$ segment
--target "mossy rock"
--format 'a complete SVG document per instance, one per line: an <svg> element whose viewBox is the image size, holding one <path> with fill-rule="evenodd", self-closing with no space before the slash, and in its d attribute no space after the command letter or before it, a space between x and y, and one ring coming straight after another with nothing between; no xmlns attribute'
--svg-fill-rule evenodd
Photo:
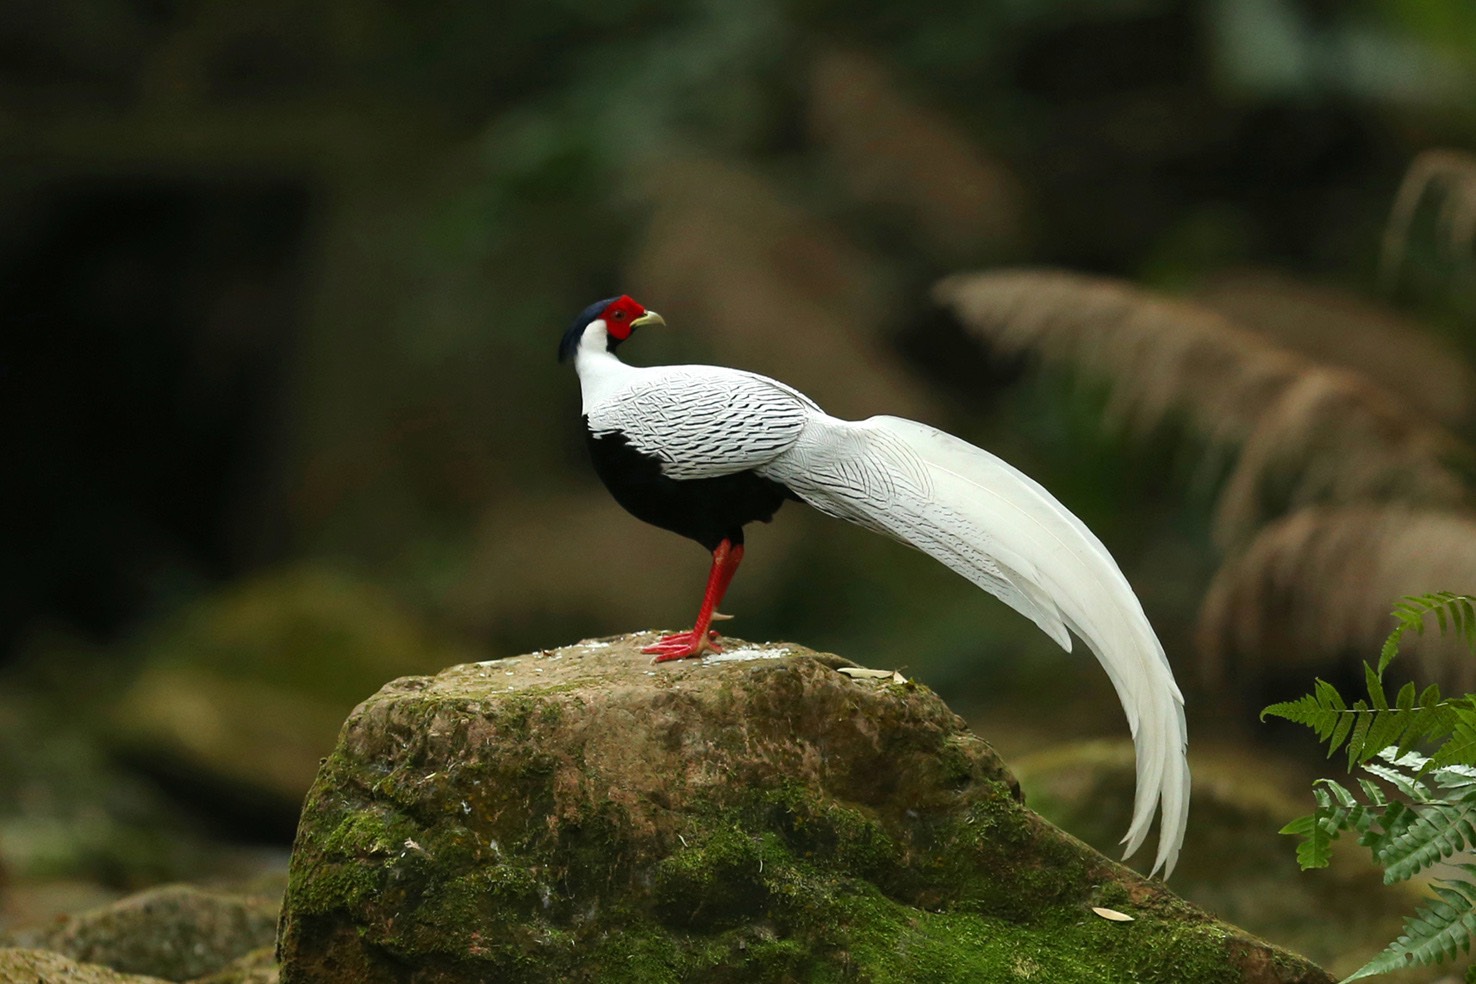
<svg viewBox="0 0 1476 984"><path fill-rule="evenodd" d="M229 812L292 820L347 711L386 679L407 672L427 672L477 657L471 650L437 636L380 587L334 570L304 566L267 573L208 596L145 631L134 644L144 653L141 669L119 700L112 718L118 742L140 766L225 804Z"/></svg>
<svg viewBox="0 0 1476 984"><path fill-rule="evenodd" d="M274 946L269 945L253 951L233 961L219 971L196 980L192 984L278 984L280 977Z"/></svg>
<svg viewBox="0 0 1476 984"><path fill-rule="evenodd" d="M71 984L165 984L157 978L119 972L101 965L77 962L63 955L45 950L0 946L0 981L30 984L51 984L56 981Z"/></svg>
<svg viewBox="0 0 1476 984"><path fill-rule="evenodd" d="M894 678L856 679L837 671L846 661L791 645L752 646L733 640L721 657L656 666L638 651L648 635L592 642L395 681L355 709L308 795L294 848L279 945L284 982L720 982L806 981L1325 982L1331 978L1310 963L1226 925L1051 826L1021 804L1017 785L991 748L926 688ZM1127 912L1130 923L1100 917L1093 906Z"/></svg>
<svg viewBox="0 0 1476 984"><path fill-rule="evenodd" d="M187 885L171 885L148 890L103 907L0 939L0 943L51 952L75 961L108 967L121 973L142 975L170 981L187 981L220 971L232 962L273 942L279 909L278 898L218 892Z"/></svg>
<svg viewBox="0 0 1476 984"><path fill-rule="evenodd" d="M25 917L26 906L19 897L46 883L97 884L94 892L85 893L100 901L116 898L120 888L136 887L181 877L206 865L211 850L201 833L150 783L111 760L103 743L88 729L95 717L79 704L77 691L49 693L32 690L8 676L0 679L0 892L6 893L10 917Z"/></svg>
<svg viewBox="0 0 1476 984"><path fill-rule="evenodd" d="M1427 888L1416 879L1385 886L1382 871L1369 861L1367 851L1350 842L1336 852L1328 870L1301 872L1296 861L1296 839L1277 833L1289 820L1312 810L1305 778L1277 774L1275 764L1256 749L1223 749L1196 758L1194 782L1194 811L1173 885L1186 897L1264 937L1309 955L1340 976L1351 974L1403 932L1403 919L1423 903ZM1103 850L1112 849L1128 822L1135 779L1133 750L1129 742L1088 741L1049 747L1016 760L1014 766L1032 805L1046 817ZM1425 967L1381 978L1391 984L1436 978L1449 970ZM1301 788L1301 797L1287 793Z"/></svg>

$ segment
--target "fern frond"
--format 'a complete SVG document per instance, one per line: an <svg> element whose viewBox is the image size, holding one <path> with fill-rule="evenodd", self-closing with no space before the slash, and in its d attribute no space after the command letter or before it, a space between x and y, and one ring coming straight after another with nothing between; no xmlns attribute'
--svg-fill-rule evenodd
<svg viewBox="0 0 1476 984"><path fill-rule="evenodd" d="M1468 698L1467 702L1454 704L1450 710L1452 722L1449 732L1450 736L1434 753L1432 760L1437 767L1446 767L1454 775L1464 774L1453 771L1459 767L1476 767L1476 709ZM1472 781L1476 781L1476 771L1472 771Z"/></svg>
<svg viewBox="0 0 1476 984"><path fill-rule="evenodd" d="M1438 687L1432 684L1418 695L1412 682L1402 687L1392 705L1388 701L1379 676L1373 668L1364 664L1370 700L1359 699L1350 706L1332 684L1320 679L1316 681L1313 693L1294 700L1270 705L1260 713L1263 720L1268 716L1280 717L1310 727L1327 746L1329 758L1346 744L1349 769L1373 758L1386 748L1394 747L1401 753L1424 741L1449 734L1453 725L1452 702L1443 700Z"/></svg>
<svg viewBox="0 0 1476 984"><path fill-rule="evenodd" d="M1380 864L1385 867L1385 882L1390 884L1407 879L1457 852L1476 846L1476 792L1472 792L1451 803L1438 802L1423 804L1415 808L1416 818L1399 835L1391 838L1377 857Z"/></svg>
<svg viewBox="0 0 1476 984"><path fill-rule="evenodd" d="M1308 870L1328 867L1331 857L1331 844L1340 832L1335 829L1330 829L1319 821L1318 817L1315 813L1292 820L1277 832L1281 834L1301 837L1296 849L1297 862L1300 870Z"/></svg>
<svg viewBox="0 0 1476 984"><path fill-rule="evenodd" d="M1343 715L1348 711L1346 703L1333 685L1319 678L1315 681L1314 692L1291 701L1275 703L1263 709L1260 716L1263 722L1267 716L1275 716L1312 728L1320 740L1326 741L1338 733Z"/></svg>
<svg viewBox="0 0 1476 984"><path fill-rule="evenodd" d="M1381 788L1369 780L1359 777L1358 782L1365 795L1368 799L1371 806L1377 808L1383 808L1389 806L1390 802Z"/></svg>
<svg viewBox="0 0 1476 984"><path fill-rule="evenodd" d="M1185 421L1204 436L1214 462L1233 445L1239 446L1215 507L1215 538L1226 547L1242 544L1276 514L1313 503L1399 502L1408 505L1456 507L1466 499L1465 478L1450 464L1467 452L1455 437L1361 375L1301 357L1194 304L1152 294L1122 282L1045 269L1015 269L956 275L937 283L932 294L972 334L997 352L1029 354L1111 382L1108 414L1144 433L1167 421Z"/></svg>
<svg viewBox="0 0 1476 984"><path fill-rule="evenodd" d="M1350 771L1359 763L1368 776L1356 779L1365 801L1334 780L1320 779L1314 784L1315 812L1286 826L1281 832L1301 836L1296 855L1301 868L1324 867L1330 862L1331 843L1350 830L1384 870L1386 884L1406 880L1458 854L1476 851L1476 693L1447 699L1433 683L1420 693L1412 681L1402 685L1391 701L1382 677L1407 633L1421 634L1432 620L1443 634L1457 634L1476 655L1476 597L1446 592L1402 598L1392 610L1398 625L1385 641L1377 668L1364 663L1367 698L1348 703L1333 685L1318 679L1311 694L1263 709L1262 716L1278 716L1309 726L1329 747L1329 756L1346 744ZM1405 922L1405 933L1347 980L1352 981L1412 966L1435 963L1467 953L1476 930L1476 881L1459 878L1434 881L1432 898ZM1476 864L1460 863L1451 867L1476 876ZM1434 746L1429 755L1414 750L1416 745Z"/></svg>
<svg viewBox="0 0 1476 984"><path fill-rule="evenodd" d="M1414 966L1423 966L1458 957L1469 950L1471 935L1476 932L1476 885L1465 879L1454 879L1436 883L1432 887L1437 896L1405 921L1405 931L1395 942L1346 979L1345 983ZM1470 875L1476 875L1476 865L1464 864L1457 866Z"/></svg>
<svg viewBox="0 0 1476 984"><path fill-rule="evenodd" d="M1469 765L1459 764L1433 769L1433 775L1437 784L1443 789L1453 789L1476 786L1476 769Z"/></svg>
<svg viewBox="0 0 1476 984"><path fill-rule="evenodd" d="M1369 836L1375 820L1375 813L1364 805L1345 787L1333 780L1320 778L1314 788L1314 798L1317 805L1313 814L1299 818L1283 827L1279 833L1302 837L1297 849L1298 864L1302 870L1327 867L1331 857L1331 844L1345 832L1352 831L1360 833L1360 840Z"/></svg>
<svg viewBox="0 0 1476 984"><path fill-rule="evenodd" d="M1377 673L1381 676L1399 652L1400 645L1406 633L1423 634L1427 616L1434 615L1442 634L1447 634L1452 630L1476 653L1476 597L1448 592L1436 592L1423 595L1405 597L1394 606L1393 613L1399 624L1389 635L1383 644Z"/></svg>
<svg viewBox="0 0 1476 984"><path fill-rule="evenodd" d="M1429 417L1459 426L1476 417L1476 375L1451 340L1434 335L1412 317L1348 290L1311 282L1264 269L1238 267L1201 278L1193 293L1194 300L1281 346L1324 364L1345 367L1374 380Z"/></svg>
<svg viewBox="0 0 1476 984"><path fill-rule="evenodd" d="M1326 672L1336 653L1361 652L1378 667L1382 645L1398 622L1388 616L1392 602L1431 583L1455 585L1476 596L1476 511L1397 510L1369 505L1334 509L1309 506L1262 530L1244 551L1222 564L1204 598L1197 631L1207 671L1225 678L1269 673L1274 652L1277 674L1300 664L1306 680ZM1476 660L1469 658L1468 644L1427 630L1420 639L1404 634L1403 673L1454 695L1476 690Z"/></svg>
<svg viewBox="0 0 1476 984"><path fill-rule="evenodd" d="M1444 232L1442 246L1448 256L1454 257L1476 245L1476 158L1456 150L1433 148L1422 152L1411 163L1398 190L1384 231L1380 259L1380 278L1386 291L1392 293L1398 281L1398 272L1407 251L1415 216L1422 202L1428 196L1438 200L1437 224Z"/></svg>
<svg viewBox="0 0 1476 984"><path fill-rule="evenodd" d="M1360 845L1367 847L1374 858L1378 857L1394 839L1400 837L1417 818L1416 812L1403 802L1395 800L1389 803L1378 816L1378 822L1370 827L1359 839Z"/></svg>
<svg viewBox="0 0 1476 984"><path fill-rule="evenodd" d="M1427 791L1413 778L1388 767L1372 762L1363 764L1363 768L1371 774L1387 782L1406 798L1417 803L1427 802L1429 798Z"/></svg>

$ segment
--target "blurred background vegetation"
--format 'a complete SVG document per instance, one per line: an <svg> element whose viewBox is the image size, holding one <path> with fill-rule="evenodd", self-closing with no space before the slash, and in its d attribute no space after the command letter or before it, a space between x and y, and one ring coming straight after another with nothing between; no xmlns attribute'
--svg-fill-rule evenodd
<svg viewBox="0 0 1476 984"><path fill-rule="evenodd" d="M1213 779L1190 826L1256 801L1246 826L1265 833L1302 810L1301 758L1255 725L1255 710L1364 654L1403 591L1473 590L1473 551L1431 573L1406 559L1474 543L1464 474L1417 488L1407 502L1447 522L1385 564L1401 577L1331 588L1367 561L1375 518L1344 517L1340 551L1303 563L1325 527L1254 534L1301 505L1397 504L1407 490L1301 493L1274 468L1247 488L1232 472L1268 398L1253 387L1196 419L1195 394L1233 366L1186 356L1147 419L1120 406L1148 388L1090 337L1070 352L1002 341L933 299L932 284L949 273L1029 264L1133 285L1129 306L1184 303L1155 332L1204 316L1201 333L1299 352L1287 379L1327 364L1362 375L1412 431L1369 425L1401 446L1416 431L1442 461L1461 455L1474 430L1476 168L1476 8L1464 0L984 0L926 5L815 0L396 5L18 0L0 20L0 394L8 454L0 611L0 929L115 890L279 858L307 783L347 710L391 677L649 626L683 627L697 604L707 560L696 546L627 518L598 486L584 458L575 377L553 357L567 319L593 299L624 291L664 314L674 331L645 333L624 354L634 362L717 361L785 378L841 417L891 413L927 420L988 447L1032 473L1099 532L1135 584L1189 694L1196 763ZM793 507L758 531L729 601L739 637L792 639L916 676L954 703L1008 755L1124 732L1106 677L926 558ZM1291 846L1272 839L1263 856L1211 840L1185 849L1188 894L1255 928L1256 910L1309 915L1264 878L1296 879ZM1070 815L1060 775L1113 760L1099 749L1040 769L1040 801ZM1275 446L1276 461L1351 453L1321 424ZM1069 277L1046 274L1036 294L1093 327ZM1331 961L1346 943L1292 927L1278 937ZM1402 179L1417 159L1422 171L1385 242ZM1246 433L1203 436L1240 412ZM1370 954L1391 936L1364 924Z"/></svg>

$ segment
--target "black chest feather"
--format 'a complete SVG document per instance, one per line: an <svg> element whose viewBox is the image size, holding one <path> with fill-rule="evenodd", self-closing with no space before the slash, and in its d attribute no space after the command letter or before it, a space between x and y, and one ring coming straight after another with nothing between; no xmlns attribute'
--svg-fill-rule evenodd
<svg viewBox="0 0 1476 984"><path fill-rule="evenodd" d="M753 521L768 522L785 500L796 497L783 485L748 471L712 478L676 480L662 474L659 461L632 448L623 434L613 433L597 437L585 430L596 472L620 505L639 519L697 541L711 551L725 538L736 545L743 542L742 526Z"/></svg>

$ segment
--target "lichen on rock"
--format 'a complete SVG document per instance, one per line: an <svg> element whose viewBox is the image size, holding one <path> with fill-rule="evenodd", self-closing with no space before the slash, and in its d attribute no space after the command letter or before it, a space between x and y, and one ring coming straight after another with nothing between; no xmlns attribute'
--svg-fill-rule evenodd
<svg viewBox="0 0 1476 984"><path fill-rule="evenodd" d="M653 667L639 651L646 635L597 641L395 681L355 709L307 797L295 846L279 944L283 981L679 981L1287 981L1330 981L1314 966L1222 923L1055 829L1023 806L1013 777L990 748L924 686L836 673L847 661L791 645L753 646L732 640L723 656ZM1101 919L1093 905L1128 913L1131 923Z"/></svg>

